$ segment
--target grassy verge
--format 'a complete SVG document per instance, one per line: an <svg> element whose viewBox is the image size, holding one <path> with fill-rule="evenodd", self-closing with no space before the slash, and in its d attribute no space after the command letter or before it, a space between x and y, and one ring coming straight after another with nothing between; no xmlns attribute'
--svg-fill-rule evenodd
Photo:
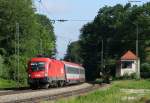
<svg viewBox="0 0 150 103"><path fill-rule="evenodd" d="M56 101L53 102L56 103L144 103L148 100L150 99L150 81L148 80L138 80L140 81L134 80L126 80L124 81L119 81L113 82L111 87L107 89L103 90L100 89L94 92L90 93L87 95L75 97L72 97L68 99L63 99ZM51 103L47 101L48 102L41 102L44 103Z"/></svg>
<svg viewBox="0 0 150 103"><path fill-rule="evenodd" d="M150 89L150 79L146 79L148 80L127 80L121 81L117 81L113 83L113 86L120 88L133 89Z"/></svg>
<svg viewBox="0 0 150 103"><path fill-rule="evenodd" d="M0 77L0 89L14 88L18 87L17 83L18 84L19 83L15 82L16 81L2 79ZM23 87L27 85L19 84L20 87Z"/></svg>

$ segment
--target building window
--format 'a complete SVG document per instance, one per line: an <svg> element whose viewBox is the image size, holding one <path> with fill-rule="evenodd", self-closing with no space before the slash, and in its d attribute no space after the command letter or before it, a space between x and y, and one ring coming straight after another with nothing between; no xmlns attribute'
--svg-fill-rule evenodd
<svg viewBox="0 0 150 103"><path fill-rule="evenodd" d="M133 61L122 61L122 67L123 69L127 68L132 69L132 67Z"/></svg>

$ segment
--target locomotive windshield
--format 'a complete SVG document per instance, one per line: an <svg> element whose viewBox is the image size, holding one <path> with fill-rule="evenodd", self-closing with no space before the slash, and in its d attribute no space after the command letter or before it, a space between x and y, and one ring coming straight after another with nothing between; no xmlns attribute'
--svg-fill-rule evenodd
<svg viewBox="0 0 150 103"><path fill-rule="evenodd" d="M36 71L45 70L45 62L32 62L31 65L31 69L32 71Z"/></svg>

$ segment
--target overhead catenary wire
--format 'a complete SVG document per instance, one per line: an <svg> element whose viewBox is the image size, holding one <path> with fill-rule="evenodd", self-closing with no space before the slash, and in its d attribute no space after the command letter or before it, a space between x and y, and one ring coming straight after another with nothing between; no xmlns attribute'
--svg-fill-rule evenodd
<svg viewBox="0 0 150 103"><path fill-rule="evenodd" d="M83 21L92 21L94 20L82 19L53 19L50 21L53 21L63 22L70 21L80 21L78 22Z"/></svg>
<svg viewBox="0 0 150 103"><path fill-rule="evenodd" d="M82 22L88 21L92 21L94 20L84 19L51 19L50 21L54 22L52 23L59 22L65 22L69 21L74 22L80 22L84 21ZM109 40L112 42L120 42L118 41L123 42L131 42L138 41L136 40L138 39L127 39L128 40L124 39L119 39L121 40ZM43 8L48 14L49 12L49 11L47 7L48 6L45 6L42 2L42 0L39 0L39 2ZM142 2L139 0L129 0L129 2ZM67 37L62 37L56 36L59 38L68 39L66 40L70 39L69 40L71 39ZM139 39L137 40L140 41L150 40L150 39ZM46 2L46 4L47 4L47 3ZM100 40L100 39L99 38L99 40ZM104 39L104 41L105 41L105 40Z"/></svg>
<svg viewBox="0 0 150 103"><path fill-rule="evenodd" d="M140 0L128 0L128 2L143 2Z"/></svg>
<svg viewBox="0 0 150 103"><path fill-rule="evenodd" d="M79 21L77 22L86 21L94 21L91 19L52 19L49 21L55 22L53 23L57 22L61 22L72 21ZM40 0L38 1L40 6L38 7L42 6L42 7L45 11L46 12L50 14L49 9L48 11L47 5L45 6L42 1L43 0ZM45 4L47 4L46 2ZM40 9L42 8L38 8ZM41 10L39 10L39 11L40 11Z"/></svg>

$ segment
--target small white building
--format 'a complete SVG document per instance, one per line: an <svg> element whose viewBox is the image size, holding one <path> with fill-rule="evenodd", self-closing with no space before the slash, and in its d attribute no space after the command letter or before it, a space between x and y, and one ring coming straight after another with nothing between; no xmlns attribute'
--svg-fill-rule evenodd
<svg viewBox="0 0 150 103"><path fill-rule="evenodd" d="M116 77L119 77L125 75L123 74L128 74L129 75L133 73L141 73L139 72L140 70L140 60L139 59L133 52L129 51L125 53L121 58L119 62L119 64L116 70Z"/></svg>

